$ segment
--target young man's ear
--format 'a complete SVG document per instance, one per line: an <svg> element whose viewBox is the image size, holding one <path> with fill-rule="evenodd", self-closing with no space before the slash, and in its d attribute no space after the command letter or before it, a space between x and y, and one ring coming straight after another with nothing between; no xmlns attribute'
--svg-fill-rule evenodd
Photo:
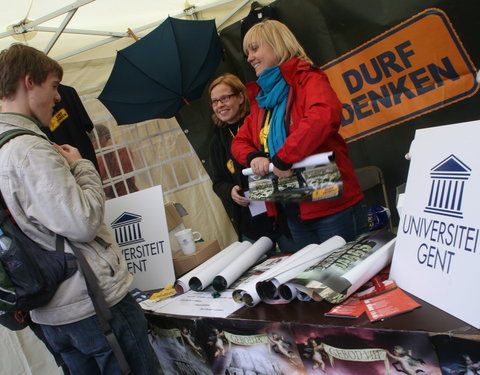
<svg viewBox="0 0 480 375"><path fill-rule="evenodd" d="M31 75L30 74L26 74L23 80L23 82L26 88L28 89L32 89L34 85L34 83Z"/></svg>

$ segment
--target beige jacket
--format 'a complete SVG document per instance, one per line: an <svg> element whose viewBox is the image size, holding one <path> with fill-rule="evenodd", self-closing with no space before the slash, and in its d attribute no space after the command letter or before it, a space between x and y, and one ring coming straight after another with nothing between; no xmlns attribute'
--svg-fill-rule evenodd
<svg viewBox="0 0 480 375"><path fill-rule="evenodd" d="M92 163L84 158L69 165L39 128L40 124L32 118L18 114L0 113L0 133L13 128L24 128L35 132L43 136L23 135L13 139L0 149L0 188L7 205L20 228L43 248L49 250L55 250L55 232L67 238L82 251L96 275L107 302L111 306L120 301L127 293L134 277L128 272L124 258L104 222L104 195L100 177ZM50 302L46 305L32 311L31 315L34 322L49 325L58 325L72 323L94 315L94 309L86 290L85 281L80 271L76 273L72 277L63 282ZM67 245L66 251L71 252Z"/></svg>

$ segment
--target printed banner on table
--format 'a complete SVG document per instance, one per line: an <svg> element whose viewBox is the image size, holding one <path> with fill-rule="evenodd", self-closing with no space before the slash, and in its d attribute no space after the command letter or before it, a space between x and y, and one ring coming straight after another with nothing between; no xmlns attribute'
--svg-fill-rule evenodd
<svg viewBox="0 0 480 375"><path fill-rule="evenodd" d="M427 9L363 45L323 66L333 88L343 104L343 113L340 133L349 142L400 123L474 95L480 87L476 81L476 69L458 37L446 14L438 9Z"/></svg>
<svg viewBox="0 0 480 375"><path fill-rule="evenodd" d="M393 375L399 373L441 375L436 355L429 341L429 335L425 332L416 332L366 329L353 327L333 327L302 324L228 319L212 319L208 318L193 320L163 316L148 316L151 324L151 343L160 360L164 373L171 375L182 375L267 374L271 375L294 374Z"/></svg>
<svg viewBox="0 0 480 375"><path fill-rule="evenodd" d="M478 150L478 139L480 139L480 120L471 122L417 130L410 152L411 162L400 220L397 241L392 262L391 277L403 289L480 329L479 300L472 294L475 287L480 266L480 226L479 221L480 203L478 191L480 184L480 160Z"/></svg>
<svg viewBox="0 0 480 375"><path fill-rule="evenodd" d="M106 201L105 219L125 258L129 270L134 276L133 287L143 290L150 290L163 288L168 284L173 284L175 280L174 270L164 207L162 187L157 186Z"/></svg>

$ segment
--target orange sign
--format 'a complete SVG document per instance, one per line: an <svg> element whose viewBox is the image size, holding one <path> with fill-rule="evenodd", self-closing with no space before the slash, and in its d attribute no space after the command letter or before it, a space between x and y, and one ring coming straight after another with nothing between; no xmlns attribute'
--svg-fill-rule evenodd
<svg viewBox="0 0 480 375"><path fill-rule="evenodd" d="M427 9L352 51L338 58L322 67L343 105L342 121L340 132L347 142L353 141L476 94L479 85L476 81L476 70L468 55L444 12L438 9Z"/></svg>

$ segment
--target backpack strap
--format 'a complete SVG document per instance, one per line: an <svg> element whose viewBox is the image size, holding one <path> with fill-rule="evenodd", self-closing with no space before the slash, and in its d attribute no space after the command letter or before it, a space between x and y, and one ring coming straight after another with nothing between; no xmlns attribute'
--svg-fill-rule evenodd
<svg viewBox="0 0 480 375"><path fill-rule="evenodd" d="M67 240L77 259L85 279L88 292L94 306L100 326L119 364L122 374L125 375L132 374L131 370L120 345L110 324L112 318L112 314L108 306L104 296L98 284L97 278L80 249L67 239Z"/></svg>
<svg viewBox="0 0 480 375"><path fill-rule="evenodd" d="M34 135L39 136L38 134L30 130L24 129L10 129L0 134L0 148L2 147L12 139L18 136L23 135ZM3 195L1 195L1 190L0 192L0 201L1 207L5 209L8 213L9 212L4 200Z"/></svg>
<svg viewBox="0 0 480 375"><path fill-rule="evenodd" d="M18 136L23 135L31 135L40 136L40 135L30 130L24 129L10 129L0 134L0 148L12 139Z"/></svg>
<svg viewBox="0 0 480 375"><path fill-rule="evenodd" d="M0 148L4 146L7 143L14 138L18 136L25 135L32 135L36 136L41 137L40 135L30 130L24 129L10 129L0 134ZM55 233L56 239L56 251L64 253L64 237ZM14 220L9 211L4 199L3 195L0 190L0 204L1 206L9 217L9 219ZM67 266L71 267L75 266L70 262L75 262L75 260L67 260Z"/></svg>

